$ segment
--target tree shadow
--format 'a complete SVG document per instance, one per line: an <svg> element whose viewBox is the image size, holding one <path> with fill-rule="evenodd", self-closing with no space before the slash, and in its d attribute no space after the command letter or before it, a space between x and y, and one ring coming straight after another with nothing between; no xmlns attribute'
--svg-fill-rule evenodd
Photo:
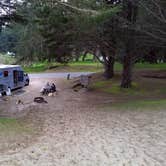
<svg viewBox="0 0 166 166"><path fill-rule="evenodd" d="M21 95L27 92L26 90L19 88L21 89L16 89L12 91L12 94L15 95Z"/></svg>

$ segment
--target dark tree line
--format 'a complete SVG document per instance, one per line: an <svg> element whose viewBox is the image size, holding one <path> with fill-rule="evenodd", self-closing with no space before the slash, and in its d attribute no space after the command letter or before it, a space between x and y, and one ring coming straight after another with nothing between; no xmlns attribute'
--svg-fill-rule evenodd
<svg viewBox="0 0 166 166"><path fill-rule="evenodd" d="M132 70L135 63L147 61L151 63L165 62L166 38L166 2L163 0L93 0L86 1L78 0L69 0L66 2L58 0L54 0L50 1L46 0L25 0L20 3L11 4L5 0L0 3L0 7L7 5L6 10L11 12L7 12L0 17L0 24L10 27L16 35L15 36L15 43L13 46L18 59L28 61L41 60L56 61L62 63L66 63L71 60L78 59L80 54L92 53L96 59L102 63L105 69L104 76L108 79L114 77L114 63L117 61L123 64L121 87L128 88L132 86Z"/></svg>

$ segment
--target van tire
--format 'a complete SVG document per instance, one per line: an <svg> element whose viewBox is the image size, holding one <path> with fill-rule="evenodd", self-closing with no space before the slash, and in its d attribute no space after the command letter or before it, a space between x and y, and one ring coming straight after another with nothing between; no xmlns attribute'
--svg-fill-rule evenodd
<svg viewBox="0 0 166 166"><path fill-rule="evenodd" d="M26 80L26 84L24 85L28 86L29 84L29 80Z"/></svg>

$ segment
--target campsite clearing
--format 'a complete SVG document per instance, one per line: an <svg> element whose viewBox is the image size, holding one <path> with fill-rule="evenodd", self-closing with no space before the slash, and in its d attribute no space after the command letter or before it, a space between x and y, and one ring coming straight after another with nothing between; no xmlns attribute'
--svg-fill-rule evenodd
<svg viewBox="0 0 166 166"><path fill-rule="evenodd" d="M152 105L150 106L143 103L140 104L134 100L128 102L122 97L115 96L109 93L102 92L96 89L86 92L82 90L75 92L71 89L71 84L67 80L59 79L45 79L32 79L30 86L25 88L24 90L16 91L14 96L5 101L1 101L0 107L2 116L10 119L1 118L0 125L1 138L0 149L0 165L7 166L19 165L23 166L32 165L36 166L41 165L59 166L60 165L67 166L80 165L78 166L93 165L101 165L105 166L112 165L125 165L136 166L145 165L143 166L156 165L161 166L165 165L166 142L165 140L166 134L165 130L166 126L166 111L165 102L162 95L159 99L160 107L154 102L155 98L149 99ZM54 97L44 97L49 104L33 104L33 98L39 95L40 88L47 81L55 81L60 93ZM18 99L22 100L24 104L17 105L15 104ZM125 108L122 106L124 101ZM5 133L5 138L2 133ZM148 82L148 79L144 79ZM7 126L5 131L6 124Z"/></svg>

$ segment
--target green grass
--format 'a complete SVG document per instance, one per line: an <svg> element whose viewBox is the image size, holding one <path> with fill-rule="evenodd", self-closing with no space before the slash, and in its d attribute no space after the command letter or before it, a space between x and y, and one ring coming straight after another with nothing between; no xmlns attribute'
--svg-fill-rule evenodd
<svg viewBox="0 0 166 166"><path fill-rule="evenodd" d="M1 135L3 132L3 134L8 133L18 133L27 132L31 132L31 129L30 128L26 128L23 124L16 119L10 118L0 118L0 131Z"/></svg>
<svg viewBox="0 0 166 166"><path fill-rule="evenodd" d="M110 106L114 109L117 108L115 109L130 110L146 110L150 109L153 110L157 110L166 109L166 99L160 99L156 100L142 100L128 101L120 103L115 103Z"/></svg>
<svg viewBox="0 0 166 166"><path fill-rule="evenodd" d="M90 62L91 61L92 63L93 59L93 55L88 53L85 58L85 61L89 62L88 61ZM79 61L82 61L83 55L81 55L79 59Z"/></svg>
<svg viewBox="0 0 166 166"><path fill-rule="evenodd" d="M28 73L40 72L44 72L48 70L50 68L48 67L54 66L61 67L59 66L64 66L64 65L57 63L50 63L46 61L42 62L39 62L31 64L33 65L27 66L23 66L24 71Z"/></svg>
<svg viewBox="0 0 166 166"><path fill-rule="evenodd" d="M44 62L34 63L33 65L29 66L27 66L23 67L25 71L26 72L30 73L39 72L89 72L102 72L104 69L102 64L98 62L86 61L83 62L81 61L77 62L72 62L66 65L61 64L57 63L52 63ZM155 64L141 63L137 63L139 64L135 64L135 70L166 70L166 63L160 64ZM115 63L115 71L121 71L122 69L122 64L118 63ZM48 68L52 66L56 67L50 70Z"/></svg>
<svg viewBox="0 0 166 166"><path fill-rule="evenodd" d="M154 70L166 70L166 63L155 64L143 63L137 63L136 65L135 63L135 68L138 69L146 69L149 70L147 69Z"/></svg>
<svg viewBox="0 0 166 166"><path fill-rule="evenodd" d="M98 79L94 81L91 82L90 88L94 91L105 93L109 95L113 96L119 99L130 98L132 99L137 98L159 98L157 97L161 98L165 96L166 92L165 80L161 79L155 79L152 81L151 79L147 79L139 77L138 79L134 79L132 83L132 87L130 88L121 88L120 86L121 78L120 74L116 74L113 79L108 80L104 80L102 77L98 76Z"/></svg>
<svg viewBox="0 0 166 166"><path fill-rule="evenodd" d="M30 73L50 72L90 72L101 72L104 70L102 64L98 62L93 62L93 55L89 54L88 53L84 62L80 61L82 60L82 57L80 57L79 62L72 62L66 65L61 64L54 62L50 63L46 61L42 62L38 62L33 64L29 66L24 66L23 68L25 72ZM140 70L166 70L166 63L157 64L141 63L137 63L139 64L135 64L135 68L133 69ZM15 62L15 58L11 57L12 56L4 55L0 54L0 63L5 64L12 64ZM114 71L121 71L122 69L122 64L118 63L115 63L114 69L116 70ZM51 66L57 66L53 69L49 70L50 65Z"/></svg>
<svg viewBox="0 0 166 166"><path fill-rule="evenodd" d="M119 83L114 83L110 86L112 87L107 88L103 88L103 91L107 93L116 94L117 94L117 95L122 93L126 95L126 94L129 95L137 95L137 94L139 95L140 93L143 94L143 90L139 88L138 84L134 82L133 81L132 86L131 88L125 88L127 89L121 88Z"/></svg>
<svg viewBox="0 0 166 166"><path fill-rule="evenodd" d="M28 67L23 67L24 71L28 73L36 73L45 72L46 70L45 66L40 66L32 67L34 66L30 66Z"/></svg>
<svg viewBox="0 0 166 166"><path fill-rule="evenodd" d="M136 65L135 63L134 69L139 70L147 70L145 69L149 70L147 69L154 70L166 70L166 63L155 64L143 63L137 63ZM103 65L98 62L99 63L95 62L86 61L84 62L74 62L69 64L70 67L79 66L83 66L85 67L84 70L86 70L86 67L91 66L92 67L96 68L97 70L97 68L101 70L103 70ZM122 64L116 62L114 67L115 71L121 71L123 68Z"/></svg>
<svg viewBox="0 0 166 166"><path fill-rule="evenodd" d="M33 73L38 72L36 73L43 72L99 72L103 71L103 65L99 63L95 62L86 61L84 62L72 62L66 65L61 64L57 63L50 63L44 62L34 63L33 65L29 66L24 66L23 68L25 72L29 73ZM120 70L121 69L121 65L120 64L116 64L116 70ZM50 65L51 66L57 66L53 69L49 70Z"/></svg>
<svg viewBox="0 0 166 166"><path fill-rule="evenodd" d="M134 82L133 81L132 86L131 88L127 88L125 89L120 87L120 81L110 80L106 80L108 81L100 81L92 84L91 87L92 89L100 91L106 93L114 95L140 95L144 94L144 90L139 87L138 83Z"/></svg>
<svg viewBox="0 0 166 166"><path fill-rule="evenodd" d="M36 63L30 66L27 66L23 67L24 71L28 73L41 72L87 72L85 71L94 72L98 72L103 70L103 69L102 65L98 63L94 63L86 61L87 62L76 62L70 63L66 65L61 64L57 63L46 63L48 62L40 63ZM53 66L56 68L49 70L49 66L50 67Z"/></svg>

